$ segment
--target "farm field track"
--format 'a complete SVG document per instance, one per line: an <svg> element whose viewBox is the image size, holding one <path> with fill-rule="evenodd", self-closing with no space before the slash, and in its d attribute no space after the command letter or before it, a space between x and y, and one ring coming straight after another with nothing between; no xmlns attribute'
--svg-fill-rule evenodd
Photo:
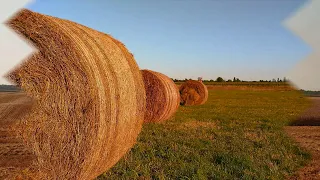
<svg viewBox="0 0 320 180"><path fill-rule="evenodd" d="M306 166L302 168L292 177L289 179L303 179L307 180L316 179L320 179L320 97L308 97L312 102L312 106L299 116L296 120L291 123L292 126L286 126L285 131L299 143L302 147L311 152L312 158L311 162L306 165Z"/></svg>
<svg viewBox="0 0 320 180"><path fill-rule="evenodd" d="M312 156L312 160L304 167L300 169L299 169L297 173L288 179L294 179L315 180L319 180L320 178L320 126L289 126L285 128L285 131L298 142L300 146L304 148L310 152Z"/></svg>
<svg viewBox="0 0 320 180"><path fill-rule="evenodd" d="M13 130L15 125L20 117L27 112L28 112L31 104L31 99L27 97L24 93L16 92L0 92L0 179L5 179L20 169L24 169L28 167L34 158L30 152L25 148L21 141L22 140L17 139L15 134Z"/></svg>

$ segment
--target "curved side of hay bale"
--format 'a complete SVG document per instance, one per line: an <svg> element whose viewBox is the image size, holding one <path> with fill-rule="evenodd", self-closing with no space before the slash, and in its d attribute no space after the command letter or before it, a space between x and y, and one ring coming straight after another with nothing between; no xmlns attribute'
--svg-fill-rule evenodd
<svg viewBox="0 0 320 180"><path fill-rule="evenodd" d="M180 99L179 94L179 90L175 84L170 78L163 74L149 70L141 70L144 81L146 92L146 111L145 115L144 122L161 122L167 120L174 115L177 110L179 106Z"/></svg>
<svg viewBox="0 0 320 180"><path fill-rule="evenodd" d="M192 105L201 105L205 103L207 101L208 97L208 92L207 88L202 82L193 80L188 80L180 86L179 90L181 98L181 100L180 104L183 105L189 106Z"/></svg>
<svg viewBox="0 0 320 180"><path fill-rule="evenodd" d="M110 168L135 144L137 136L141 130L145 111L145 90L142 76L134 59L124 45L110 36L73 22L37 13L27 10L22 10L8 22L10 27L33 43L40 50L7 76L37 101L29 115L25 116L23 138L32 149L37 157L37 168L44 179L93 179Z"/></svg>

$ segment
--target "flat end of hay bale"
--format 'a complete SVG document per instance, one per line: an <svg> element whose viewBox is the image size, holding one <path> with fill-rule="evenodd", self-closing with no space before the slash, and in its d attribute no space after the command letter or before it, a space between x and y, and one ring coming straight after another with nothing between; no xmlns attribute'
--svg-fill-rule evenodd
<svg viewBox="0 0 320 180"><path fill-rule="evenodd" d="M207 88L202 82L193 80L188 80L180 86L179 91L181 99L180 104L183 105L187 106L196 105L200 105L205 104L208 98L208 92Z"/></svg>
<svg viewBox="0 0 320 180"><path fill-rule="evenodd" d="M144 84L146 92L146 111L144 121L145 123L156 122L162 122L167 120L174 115L177 110L179 106L180 99L179 95L179 91L172 79L161 73L149 70L141 70L142 75L144 80Z"/></svg>

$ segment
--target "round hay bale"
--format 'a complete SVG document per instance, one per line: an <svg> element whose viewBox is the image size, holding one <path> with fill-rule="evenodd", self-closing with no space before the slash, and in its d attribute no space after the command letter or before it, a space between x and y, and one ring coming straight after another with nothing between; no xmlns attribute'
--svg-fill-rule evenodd
<svg viewBox="0 0 320 180"><path fill-rule="evenodd" d="M143 78L133 56L122 43L108 35L73 22L37 13L27 10L22 10L8 22L9 26L24 37L29 40L38 48L39 52L34 54L7 76L25 91L30 96L36 100L30 113L24 117L24 130L21 136L37 157L35 166L42 179L75 179L84 180L93 179L113 166L135 143L138 135L141 130L144 117L146 100Z"/></svg>
<svg viewBox="0 0 320 180"><path fill-rule="evenodd" d="M207 88L202 82L193 80L189 80L187 81L181 85L179 89L181 100L180 104L183 105L189 106L192 105L201 105L205 103L207 101L208 97L208 92Z"/></svg>
<svg viewBox="0 0 320 180"><path fill-rule="evenodd" d="M144 122L148 123L151 122L161 122L165 121L169 119L174 115L177 110L179 106L180 99L179 94L179 90L175 84L170 78L163 74L149 70L141 70L142 76L143 76L146 93L146 112L144 118Z"/></svg>

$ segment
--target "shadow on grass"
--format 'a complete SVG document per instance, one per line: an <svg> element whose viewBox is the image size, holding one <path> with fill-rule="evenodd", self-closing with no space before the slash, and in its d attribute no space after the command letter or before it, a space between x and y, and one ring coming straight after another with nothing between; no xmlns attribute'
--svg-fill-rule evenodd
<svg viewBox="0 0 320 180"><path fill-rule="evenodd" d="M299 119L293 121L288 125L293 126L320 126L320 117L300 117L302 118L297 118Z"/></svg>
<svg viewBox="0 0 320 180"><path fill-rule="evenodd" d="M320 126L320 97L308 97L309 100L311 100L311 106L299 116L295 119L288 125L293 126Z"/></svg>

